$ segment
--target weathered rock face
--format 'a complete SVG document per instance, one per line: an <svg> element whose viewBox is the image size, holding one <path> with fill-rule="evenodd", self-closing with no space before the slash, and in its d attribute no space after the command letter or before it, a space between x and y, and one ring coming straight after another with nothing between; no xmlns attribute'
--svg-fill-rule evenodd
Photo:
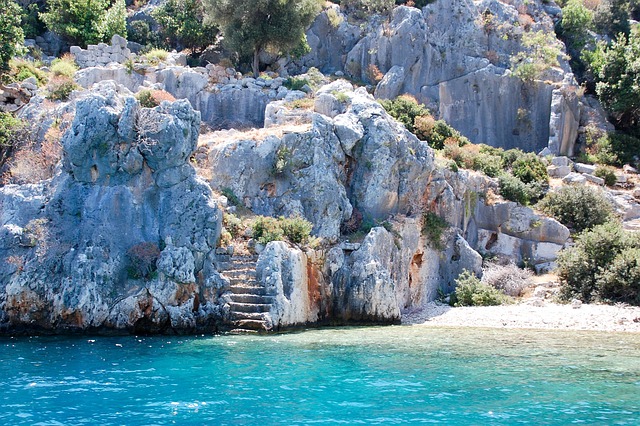
<svg viewBox="0 0 640 426"><path fill-rule="evenodd" d="M200 118L186 101L167 103L154 109L141 109L132 96L118 96L114 83L105 83L77 102L76 115L71 128L64 136L63 171L52 180L39 185L7 186L0 189L2 217L0 236L0 257L10 260L0 265L0 330L14 332L23 330L80 331L105 329L153 332L211 330L219 318L216 286L211 261L220 230L220 212L213 203L208 186L196 178L188 159L196 147Z"/></svg>
<svg viewBox="0 0 640 426"><path fill-rule="evenodd" d="M301 251L281 245L268 245L268 255L261 255L258 277L279 297L278 308L272 310L272 321L280 327L317 322L396 322L403 312L435 298L438 291L452 292L457 277L465 269L481 273L482 260L479 252L503 255L516 262L528 259L538 267L548 269L569 236L568 229L553 220L535 215L530 209L511 203L486 204L487 192L496 189L496 183L482 175L466 171L455 172L436 165L432 150L401 127L363 90L352 91L344 82L333 82L331 90L321 89L317 92L330 97L339 85L344 104L335 108L331 99L316 103L316 109L327 114L314 113L312 127L307 131L268 136L261 140L228 140L209 146L212 185L219 189L228 188L256 213L273 216L301 215L315 224L314 234L336 241L354 215L387 222L387 226L373 229L361 244L339 244L319 257L325 260L311 266ZM440 241L431 241L423 234L420 214L425 210L435 212L449 224Z"/></svg>
<svg viewBox="0 0 640 426"><path fill-rule="evenodd" d="M215 178L211 184L219 189L229 188L257 213L272 216L283 215L287 216L302 215L315 224L314 233L334 241L340 233L340 225L352 217L354 206L374 219L384 219L390 214L411 212L419 194L414 192L420 185L424 186L433 167L433 154L426 144L418 140L390 117L379 104L364 92L355 91L345 94L349 99L349 112L333 118L318 114L313 115L313 128L305 133L289 133L280 138L272 136L262 141L231 141L210 147L210 161Z"/></svg>
<svg viewBox="0 0 640 426"><path fill-rule="evenodd" d="M548 146L555 153L570 154L576 137L580 111L570 89L576 85L567 63L561 60L561 69L550 70L543 78L554 83L524 83L509 72L510 58L522 49L520 38L525 31L541 31L553 33L554 10L539 2L517 1L508 3L495 0L469 1L439 1L428 5L422 10L409 7L396 7L388 18L376 17L363 31L343 17L338 26L328 18L326 12L317 18L307 34L313 52L289 66L293 70L314 66L325 72L341 71L361 80L369 81L373 69L385 75L376 88L376 97L393 98L401 94L409 93L428 106L474 142L509 148L518 147L531 151L539 151ZM554 92L555 83L560 83L562 87Z"/></svg>

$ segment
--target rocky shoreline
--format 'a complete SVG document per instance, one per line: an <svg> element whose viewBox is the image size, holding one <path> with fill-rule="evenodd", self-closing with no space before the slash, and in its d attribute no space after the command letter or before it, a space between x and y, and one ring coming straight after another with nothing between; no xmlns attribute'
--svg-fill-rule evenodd
<svg viewBox="0 0 640 426"><path fill-rule="evenodd" d="M518 304L483 307L453 307L435 302L431 302L420 308L403 315L402 324L421 327L461 327L494 328L529 329L546 329L580 331L625 332L640 333L640 307L619 304L615 305L583 304L578 306L570 304L545 303L537 306L525 300Z"/></svg>

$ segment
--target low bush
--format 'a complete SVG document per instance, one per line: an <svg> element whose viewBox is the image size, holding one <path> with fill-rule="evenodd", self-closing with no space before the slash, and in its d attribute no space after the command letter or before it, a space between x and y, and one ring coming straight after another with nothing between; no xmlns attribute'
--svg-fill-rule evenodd
<svg viewBox="0 0 640 426"><path fill-rule="evenodd" d="M142 107L147 108L154 108L160 105L163 101L167 101L172 102L176 100L171 94L163 90L154 90L142 89L136 96Z"/></svg>
<svg viewBox="0 0 640 426"><path fill-rule="evenodd" d="M0 166L3 165L6 160L17 143L16 137L21 129L24 128L24 122L10 114L11 113L0 112Z"/></svg>
<svg viewBox="0 0 640 426"><path fill-rule="evenodd" d="M548 176L545 164L541 160L536 154L531 153L527 153L516 158L511 166L513 175L526 184L535 183L544 185L548 183Z"/></svg>
<svg viewBox="0 0 640 426"><path fill-rule="evenodd" d="M542 186L535 182L527 184L523 182L518 178L508 173L501 173L498 178L499 179L500 193L505 199L519 203L523 205L528 205L533 202L538 200L542 196L543 192Z"/></svg>
<svg viewBox="0 0 640 426"><path fill-rule="evenodd" d="M253 238L261 244L266 244L272 241L284 241L284 233L277 218L269 217L261 217L263 216L257 218L253 224Z"/></svg>
<svg viewBox="0 0 640 426"><path fill-rule="evenodd" d="M537 207L545 213L553 217L561 223L577 232L585 230L604 223L611 219L613 215L613 209L611 204L605 197L601 190L588 186L564 186L558 190L548 193L545 198L538 203Z"/></svg>
<svg viewBox="0 0 640 426"><path fill-rule="evenodd" d="M619 223L609 222L596 226L578 235L574 246L564 250L558 255L558 273L561 283L562 296L567 299L578 298L586 303L595 300L640 304L640 259L638 255L640 247L640 236L636 233L623 230Z"/></svg>
<svg viewBox="0 0 640 426"><path fill-rule="evenodd" d="M532 274L530 270L520 268L512 262L506 265L501 265L497 263L489 263L483 270L482 282L491 286L501 291L507 295L513 297L517 297L521 296L524 290L529 284Z"/></svg>
<svg viewBox="0 0 640 426"><path fill-rule="evenodd" d="M294 244L303 244L308 242L313 225L305 219L298 216L290 218L286 218L282 217L278 218L259 216L253 224L253 236L255 240L262 244L266 244L272 241L284 241L285 239Z"/></svg>
<svg viewBox="0 0 640 426"><path fill-rule="evenodd" d="M289 77L284 83L284 85L287 89L292 90L302 90L303 86L309 85L309 80L303 77Z"/></svg>
<svg viewBox="0 0 640 426"><path fill-rule="evenodd" d="M313 227L312 223L301 217L297 216L290 218L280 218L279 221L284 234L290 242L297 244L302 244L307 242Z"/></svg>
<svg viewBox="0 0 640 426"><path fill-rule="evenodd" d="M51 65L50 70L53 76L60 76L64 77L73 78L73 77L78 69L78 67L75 62L71 56L66 55L60 58L56 58Z"/></svg>
<svg viewBox="0 0 640 426"><path fill-rule="evenodd" d="M44 71L40 70L34 62L22 59L12 59L9 63L9 70L7 74L3 76L3 81L8 83L15 82L21 82L31 77L36 79L38 86L42 86L46 84L48 80L48 76Z"/></svg>
<svg viewBox="0 0 640 426"><path fill-rule="evenodd" d="M223 224L224 228L228 231L233 238L239 237L244 228L241 219L231 213L223 213Z"/></svg>
<svg viewBox="0 0 640 426"><path fill-rule="evenodd" d="M450 304L457 307L464 306L494 306L506 303L509 299L505 294L489 285L482 282L471 272L466 270L455 280L456 288L450 299Z"/></svg>
<svg viewBox="0 0 640 426"><path fill-rule="evenodd" d="M130 278L137 279L147 279L151 278L157 269L156 263L160 255L160 250L157 244L150 242L142 242L131 247L127 252L129 261L129 265L127 271Z"/></svg>
<svg viewBox="0 0 640 426"><path fill-rule="evenodd" d="M60 76L51 79L47 86L47 99L54 101L67 101L73 91L79 89L79 87L74 80L68 77Z"/></svg>
<svg viewBox="0 0 640 426"><path fill-rule="evenodd" d="M613 169L609 167L604 166L600 166L595 169L594 175L598 177L603 179L606 186L612 186L616 184L617 180L616 176Z"/></svg>
<svg viewBox="0 0 640 426"><path fill-rule="evenodd" d="M143 55L147 62L151 64L156 65L162 62L167 60L169 52L163 49L153 48Z"/></svg>
<svg viewBox="0 0 640 426"><path fill-rule="evenodd" d="M442 237L444 230L448 228L448 223L443 219L433 212L427 212L423 214L422 221L421 234L427 237L432 244L438 249L441 249L443 245L442 241Z"/></svg>

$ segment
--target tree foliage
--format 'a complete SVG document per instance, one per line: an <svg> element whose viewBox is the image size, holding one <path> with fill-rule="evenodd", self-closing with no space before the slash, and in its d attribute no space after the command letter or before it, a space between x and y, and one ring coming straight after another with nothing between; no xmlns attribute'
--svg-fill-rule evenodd
<svg viewBox="0 0 640 426"><path fill-rule="evenodd" d="M629 231L624 231L618 223L609 222L595 227L591 230L584 232L578 236L575 246L561 252L558 259L558 274L562 284L562 293L567 298L576 297L584 301L599 300L640 304L640 259L638 255L640 247L640 239L637 234Z"/></svg>
<svg viewBox="0 0 640 426"><path fill-rule="evenodd" d="M201 52L215 42L218 32L217 28L205 16L205 8L202 0L169 0L153 12L153 16L162 28L161 32L161 36L173 46L178 45L191 50L196 54Z"/></svg>
<svg viewBox="0 0 640 426"><path fill-rule="evenodd" d="M305 31L321 9L323 0L205 0L209 7L208 11L212 20L221 30L224 35L224 44L241 57L253 56L252 67L255 76L259 71L259 55L261 51L277 54L289 54L300 46L307 46Z"/></svg>
<svg viewBox="0 0 640 426"><path fill-rule="evenodd" d="M19 46L23 41L24 35L20 26L21 22L21 9L13 0L0 0L0 30L0 74L9 68L9 61L19 50Z"/></svg>
<svg viewBox="0 0 640 426"><path fill-rule="evenodd" d="M117 0L112 4L107 0L48 0L48 12L39 15L50 30L58 34L70 42L84 47L88 44L94 44L109 40L115 33L126 37L126 13L124 0Z"/></svg>
<svg viewBox="0 0 640 426"><path fill-rule="evenodd" d="M569 0L566 5L562 9L561 32L570 42L572 47L579 50L583 48L588 38L588 32L591 28L593 24L593 12L586 8L582 0Z"/></svg>
<svg viewBox="0 0 640 426"><path fill-rule="evenodd" d="M608 47L600 44L595 52L589 56L591 68L596 78L596 90L599 98L603 105L614 119L619 127L625 129L637 127L640 123L640 33L632 32L628 37L622 34Z"/></svg>

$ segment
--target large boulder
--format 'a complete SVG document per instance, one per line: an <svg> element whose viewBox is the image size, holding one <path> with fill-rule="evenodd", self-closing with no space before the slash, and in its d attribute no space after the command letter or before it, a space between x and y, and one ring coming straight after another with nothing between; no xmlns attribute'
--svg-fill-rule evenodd
<svg viewBox="0 0 640 426"><path fill-rule="evenodd" d="M221 214L213 203L209 187L197 178L188 160L195 149L199 132L200 116L186 101L167 103L153 109L140 108L133 96L119 96L116 83L106 82L78 100L73 124L63 137L63 169L54 179L41 185L9 186L0 189L0 204L3 208L0 238L0 256L13 262L0 270L0 310L3 314L0 329L15 332L20 330L81 331L109 329L142 332L213 330L219 318L217 295L211 262L220 231Z"/></svg>

